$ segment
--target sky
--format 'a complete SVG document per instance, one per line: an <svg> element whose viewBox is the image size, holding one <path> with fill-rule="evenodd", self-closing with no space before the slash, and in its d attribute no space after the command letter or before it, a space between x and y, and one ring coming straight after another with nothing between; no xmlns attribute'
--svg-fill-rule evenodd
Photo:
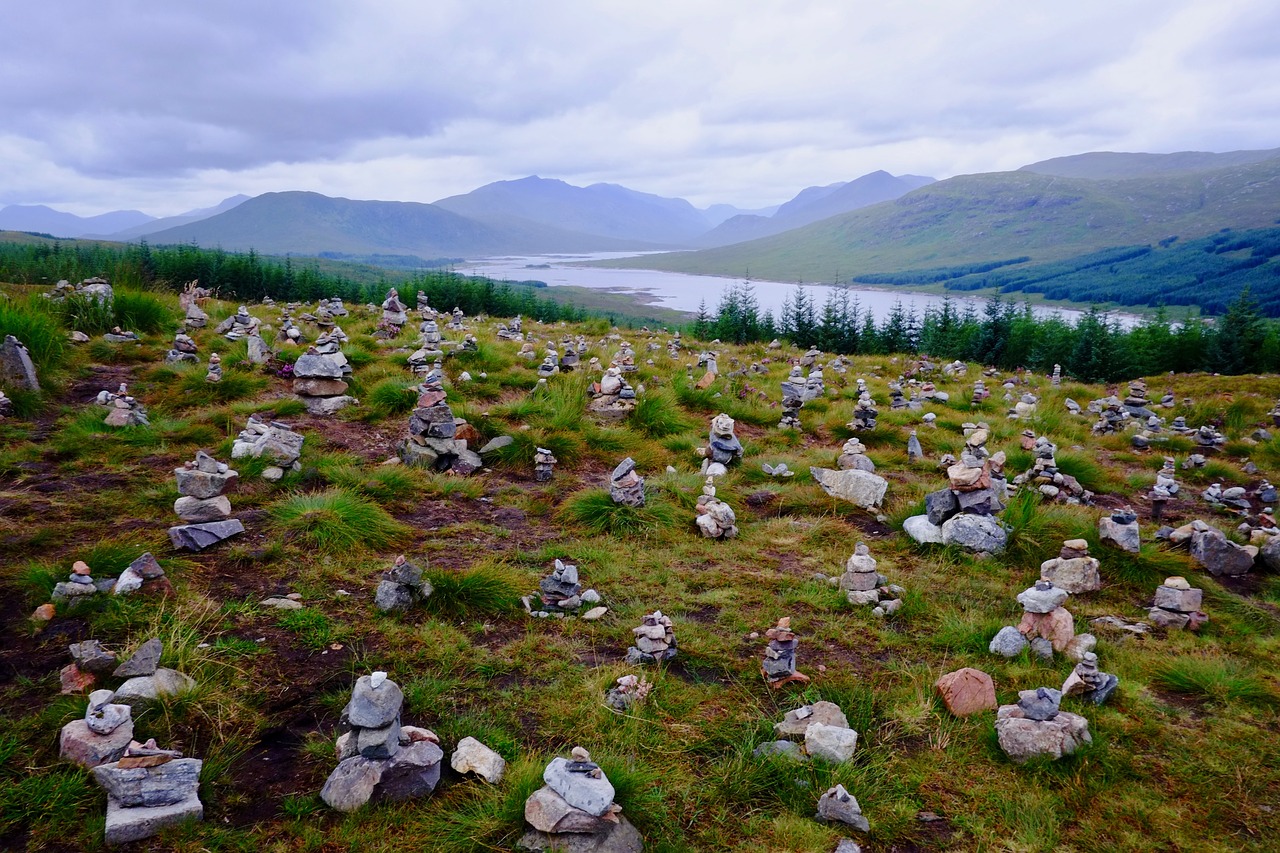
<svg viewBox="0 0 1280 853"><path fill-rule="evenodd" d="M724 202L747 208L779 204L806 186L845 181L874 170L939 177L1011 169L1042 159L1090 151L1221 151L1280 147L1280 4L1272 0L776 0L646 0L639 2L552 0L213 0L198 3L65 0L10 5L0 36L0 204L43 204L82 215L134 208L160 217L210 205L237 193L304 190L351 198L429 202L495 181L535 174L579 185L608 182L706 205Z"/></svg>

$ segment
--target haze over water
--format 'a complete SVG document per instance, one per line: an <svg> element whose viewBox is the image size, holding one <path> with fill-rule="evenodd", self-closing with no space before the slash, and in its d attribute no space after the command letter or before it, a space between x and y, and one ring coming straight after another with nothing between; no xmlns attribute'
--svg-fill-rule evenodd
<svg viewBox="0 0 1280 853"><path fill-rule="evenodd" d="M636 253L596 253L492 257L469 260L455 268L458 273L511 281L535 280L545 282L549 287L562 286L589 287L634 295L642 302L678 311L696 313L702 303L713 315L727 286L744 279L718 276L686 274L663 271L575 266L579 262L634 257ZM916 316L922 316L927 306L942 304L944 296L907 290L848 288L851 300L856 298L863 311L870 311L878 321L883 320L899 301L909 312L914 304ZM753 279L752 284L761 313L768 311L778 318L785 299L794 297L797 284ZM830 284L803 284L818 313L833 288ZM1083 311L1051 307L1035 307L1034 312L1041 317L1059 313L1067 322L1075 323ZM987 298L952 296L951 300L957 312L963 313L970 303L981 314ZM1112 314L1125 328L1134 325L1138 319L1134 315ZM1016 294L1005 298L1017 302Z"/></svg>

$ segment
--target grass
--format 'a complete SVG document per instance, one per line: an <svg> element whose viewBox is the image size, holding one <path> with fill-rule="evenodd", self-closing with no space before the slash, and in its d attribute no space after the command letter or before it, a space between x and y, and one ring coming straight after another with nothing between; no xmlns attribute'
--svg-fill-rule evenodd
<svg viewBox="0 0 1280 853"><path fill-rule="evenodd" d="M368 499L341 488L333 488L323 492L293 495L274 505L270 511L275 528L280 533L293 536L307 545L326 553L338 553L352 549L396 544L407 538L408 530L377 504Z"/></svg>
<svg viewBox="0 0 1280 853"><path fill-rule="evenodd" d="M29 296L19 299L0 298L0 340L11 334L26 346L39 375L43 380L46 374L61 367L64 357L66 334L38 296Z"/></svg>
<svg viewBox="0 0 1280 853"><path fill-rule="evenodd" d="M936 458L963 445L962 423L985 418L1012 477L1031 465L1000 402L969 408L971 381L933 377L956 404L931 406L937 427L922 426L918 412L883 409L879 428L861 436L890 488L883 519L828 498L811 480L809 466L834 464L852 408L854 379L864 377L883 404L886 382L908 366L885 357L855 357L835 395L804 407L802 432L777 431L776 388L800 350L719 346L721 367L772 360L745 380L769 397L763 402L727 372L706 392L690 387L683 366L704 343L670 359L663 334L619 332L637 345L639 407L627 421L603 424L586 415L588 371L559 375L534 394L534 368L494 335L498 319L470 322L481 352L445 359L449 405L485 439L506 434L514 440L469 478L380 463L404 432L413 379L403 360L411 332L388 346L370 336L378 317L351 299L346 320L362 407L329 420L307 416L283 379L236 365L242 349L203 329L193 333L202 353L225 352L226 377L253 381L208 392L203 369L160 366L167 341L65 348L39 422L0 422L0 585L11 597L10 676L0 686L0 848L99 849L102 829L101 792L57 759L58 728L83 714L83 697L56 695L67 642L90 636L125 654L153 635L165 641L164 662L196 677L200 689L137 715L137 732L207 761L202 790L211 820L169 831L151 845L180 850L421 849L511 849L524 830L523 807L550 757L582 744L601 763L649 849L829 853L845 831L812 820L817 796L837 782L856 795L873 826L866 847L923 850L1266 849L1280 833L1280 707L1273 673L1280 669L1280 583L1269 570L1221 583L1193 564L1184 549L1150 541L1132 556L1097 541L1097 518L1117 503L1133 503L1151 532L1144 501L1164 449L1138 453L1123 436L1094 438L1091 419L1067 415L1058 396L1095 400L1105 389L1074 384L1053 392L1041 378L1035 428L1060 445L1059 465L1099 495L1095 507L1055 504L1026 489L1001 516L1013 530L1009 549L991 559L908 541L898 528L945 479ZM933 693L936 678L965 665L988 671L1004 704L1028 687L1062 684L1073 663L991 656L990 637L1022 616L1014 596L1038 577L1039 565L1069 538L1084 537L1101 563L1103 589L1068 599L1079 632L1101 614L1141 620L1156 583L1176 574L1203 588L1208 623L1200 632L1156 632L1140 638L1097 630L1100 667L1121 677L1121 691L1100 709L1068 697L1063 706L1088 717L1095 745L1066 761L1011 765L996 745L992 713L954 719ZM474 735L510 761L501 786L447 776L431 798L336 815L315 796L334 765L333 740L355 677L383 669L405 689L402 723L432 728L447 755L462 737ZM199 555L179 557L168 548L174 468L202 446L223 460L251 411L283 418L307 435L302 470L273 483L259 478L266 461L236 460L242 478L229 500L248 533ZM1225 421L1247 421L1206 471L1222 483L1276 479L1280 445L1246 441L1280 392L1280 377L1251 378L1226 399L1223 377L1160 377ZM837 702L860 735L855 759L841 766L756 759L753 752L787 710L821 699ZM62 611L43 631L25 618L80 557L106 578L146 549L157 554L175 590L172 598L104 596ZM712 543L692 523L702 482L694 452L719 410L735 417L747 455L715 484L738 515L739 539ZM643 672L655 687L646 702L621 715L603 707L603 691L633 668L623 658L642 615L657 608L673 617L680 657ZM530 619L518 604L558 558L573 563L609 610L601 620ZM859 540L867 542L889 582L904 586L902 611L880 620L813 575L837 573ZM385 616L371 602L379 577L401 551L425 567L434 592L411 613ZM765 628L791 615L809 685L769 690L758 674ZM150 410L151 429L112 430L84 398L121 375ZM607 495L608 472L628 455L647 479L647 507L617 507ZM587 334L593 355L606 360L618 346L611 329L541 324L525 319L537 341ZM1207 513L1196 499L1202 474L1178 472L1188 494L1165 511L1175 525L1199 516L1229 532L1237 520ZM561 460L549 484L532 479L532 452L546 446ZM903 451L909 429L918 428L927 459L908 464ZM299 592L304 608L277 612L260 600ZM785 461L796 477L766 478L759 463ZM1263 471L1252 478L1241 470L1247 453ZM1193 743L1196 773L1168 773L1185 765ZM214 322L236 306L207 305Z"/></svg>

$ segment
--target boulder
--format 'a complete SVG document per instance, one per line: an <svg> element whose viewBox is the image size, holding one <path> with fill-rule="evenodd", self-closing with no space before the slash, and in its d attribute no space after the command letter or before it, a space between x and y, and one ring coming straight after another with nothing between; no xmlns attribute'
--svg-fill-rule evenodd
<svg viewBox="0 0 1280 853"><path fill-rule="evenodd" d="M794 740L803 740L810 725L816 723L842 728L849 728L846 717L837 704L821 700L812 704L787 712L783 721L774 725L775 732L779 738Z"/></svg>
<svg viewBox="0 0 1280 853"><path fill-rule="evenodd" d="M852 758L856 748L858 733L851 728L828 725L818 722L810 725L805 732L805 750L810 756L834 763L841 763Z"/></svg>
<svg viewBox="0 0 1280 853"><path fill-rule="evenodd" d="M988 710L994 710L998 707L993 680L989 675L977 669L967 667L943 675L935 682L935 687L949 711L956 716L966 716Z"/></svg>
<svg viewBox="0 0 1280 853"><path fill-rule="evenodd" d="M989 516L962 514L953 517L945 522L941 527L944 544L957 545L970 551L977 552L999 553L1005 548L1008 538L1008 533L998 520Z"/></svg>
<svg viewBox="0 0 1280 853"><path fill-rule="evenodd" d="M1109 517L1104 517L1099 520L1099 534L1102 541L1110 543L1126 551L1133 553L1139 553L1141 543L1139 526L1137 522L1122 524Z"/></svg>
<svg viewBox="0 0 1280 853"><path fill-rule="evenodd" d="M880 476L861 470L839 470L811 467L810 473L827 494L833 497L848 501L864 509L872 509L878 507L883 500L889 483Z"/></svg>
<svg viewBox="0 0 1280 853"><path fill-rule="evenodd" d="M933 524L925 514L907 518L903 523L903 529L906 534L915 541L922 544L943 544L943 531L939 525Z"/></svg>
<svg viewBox="0 0 1280 853"><path fill-rule="evenodd" d="M1251 551L1227 539L1223 533L1215 528L1195 532L1191 538L1191 556L1204 567L1213 576L1236 576L1246 574L1252 567L1255 558Z"/></svg>
<svg viewBox="0 0 1280 853"><path fill-rule="evenodd" d="M1057 759L1072 753L1082 745L1092 742L1086 718L1069 712L1059 712L1053 719L1041 721L1028 719L1016 704L1000 707L995 725L1000 747L1013 762L1020 764L1039 756Z"/></svg>

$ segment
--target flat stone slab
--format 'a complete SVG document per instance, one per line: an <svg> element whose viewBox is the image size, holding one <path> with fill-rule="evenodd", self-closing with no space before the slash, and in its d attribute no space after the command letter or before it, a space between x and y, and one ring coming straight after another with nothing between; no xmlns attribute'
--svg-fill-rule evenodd
<svg viewBox="0 0 1280 853"><path fill-rule="evenodd" d="M613 786L603 774L596 778L584 773L572 772L568 769L570 761L558 756L550 762L543 774L543 780L550 788L572 806L596 816L604 815L613 803L615 792Z"/></svg>
<svg viewBox="0 0 1280 853"><path fill-rule="evenodd" d="M203 805L195 792L178 802L160 806L126 808L112 798L108 798L105 829L105 842L109 845L117 845L149 838L166 828L186 821L203 819Z"/></svg>
<svg viewBox="0 0 1280 853"><path fill-rule="evenodd" d="M60 735L60 757L89 769L118 760L122 756L132 740L134 731L132 721L126 721L109 734L103 735L96 734L89 729L85 720L79 719L67 723L62 729Z"/></svg>
<svg viewBox="0 0 1280 853"><path fill-rule="evenodd" d="M839 470L811 467L810 472L814 479L823 489L830 496L850 502L864 509L872 509L879 506L886 494L888 481L877 475L861 470Z"/></svg>
<svg viewBox="0 0 1280 853"><path fill-rule="evenodd" d="M245 529L241 521L237 519L197 524L190 524L173 527L168 530L169 538L176 549L181 550L202 551L227 539L243 533Z"/></svg>
<svg viewBox="0 0 1280 853"><path fill-rule="evenodd" d="M641 853L643 849L643 839L639 832L625 817L619 816L617 824L607 831L600 833L565 833L553 835L535 830L530 830L517 841L516 849L533 853L546 853L551 850L560 853Z"/></svg>

